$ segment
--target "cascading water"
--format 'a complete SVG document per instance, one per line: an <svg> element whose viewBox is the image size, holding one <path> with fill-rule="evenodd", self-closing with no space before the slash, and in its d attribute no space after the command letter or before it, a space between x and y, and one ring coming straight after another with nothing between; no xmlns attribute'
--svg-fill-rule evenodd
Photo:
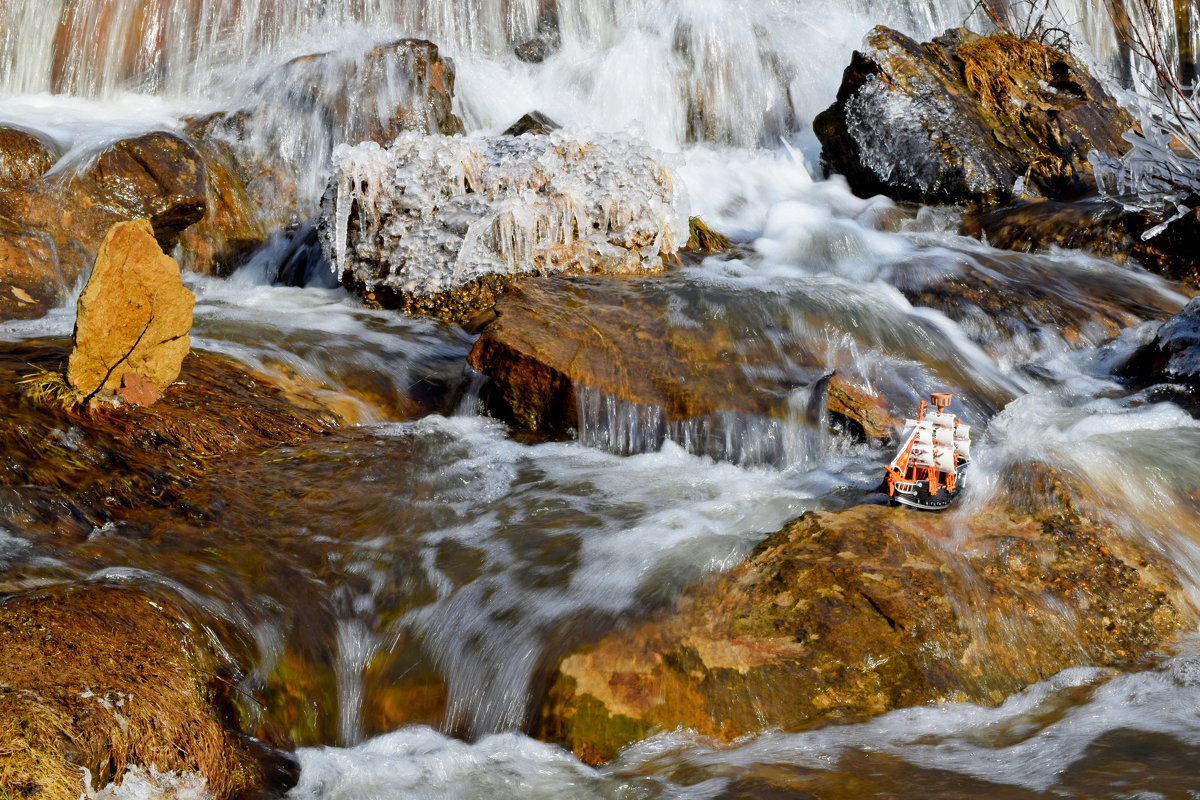
<svg viewBox="0 0 1200 800"><path fill-rule="evenodd" d="M1200 591L1199 424L1175 408L1119 386L1111 367L1186 299L1167 281L1080 253L1003 254L959 234L952 214L853 197L840 179L816 180L811 118L830 103L851 51L873 24L890 24L922 39L981 16L972 0L839 3L819 0L5 0L0 6L0 120L46 131L69 150L149 128L183 129L192 114L249 110L249 146L283 162L307 212L315 214L336 144L354 143L407 88L389 81L333 111L374 48L403 36L428 37L456 62L455 108L470 133L495 133L535 108L575 132L633 132L671 155L695 213L742 244L734 256L684 267L657 282L672 333L696 329L731 340L730 357L754 361L748 385L783 397L788 413L774 419L733 413L669 422L661 410L576 386L576 440L525 442L477 413L485 379L463 372L473 337L458 327L366 309L338 289L272 287L275 241L229 280L189 277L198 298L195 346L228 356L361 422L322 440L219 466L197 491L210 518L149 513L135 525L96 529L77 547L27 537L15 502L0 501L0 587L90 582L151 584L181 598L238 665L237 691L256 700L246 725L283 725L304 766L294 797L750 797L772 792L798 796L1193 796L1200 743L1200 656L1188 642L1173 657L1120 674L1083 668L1057 675L989 710L966 704L907 709L867 722L794 734L770 733L724 747L683 730L651 736L599 770L528 737L554 659L628 618L672 603L686 585L739 563L763 537L803 511L876 501L884 450L827 432L818 381L831 371L911 402L950 385L980 440L963 514L996 501L1007 465L1036 461L1067 472L1093 491L1088 512L1171 559L1191 594ZM1101 0L1063 0L1059 13L1096 69L1130 74ZM979 282L994 293L1037 298L1037 309L1005 316L967 301L932 309L922 293L947 281ZM65 305L39 321L0 323L0 344L69 336L73 311ZM1195 4L1163 2L1169 22L1195 18ZM1200 26L1178 24L1181 54ZM158 779L138 773L123 796ZM539 60L515 52L532 41Z"/></svg>

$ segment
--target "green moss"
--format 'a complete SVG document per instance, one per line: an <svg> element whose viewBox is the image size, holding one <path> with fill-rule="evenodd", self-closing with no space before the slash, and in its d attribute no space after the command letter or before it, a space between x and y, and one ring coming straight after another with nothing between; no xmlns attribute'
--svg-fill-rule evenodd
<svg viewBox="0 0 1200 800"><path fill-rule="evenodd" d="M731 248L731 243L729 239L711 228L698 217L690 217L689 222L689 229L690 235L686 246L687 250L709 254L725 252Z"/></svg>

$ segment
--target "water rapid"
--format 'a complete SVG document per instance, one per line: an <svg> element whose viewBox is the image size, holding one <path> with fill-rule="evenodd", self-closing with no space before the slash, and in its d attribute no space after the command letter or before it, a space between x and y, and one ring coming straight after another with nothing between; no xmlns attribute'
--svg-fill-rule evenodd
<svg viewBox="0 0 1200 800"><path fill-rule="evenodd" d="M960 415L980 433L964 516L997 500L1008 467L1031 462L1054 466L1090 489L1088 510L1169 561L1200 606L1200 423L1171 403L1126 388L1112 369L1188 301L1175 283L1077 251L1013 254L961 235L952 212L855 197L840 178L821 179L811 119L831 102L850 53L874 24L890 24L922 40L953 26L986 24L973 1L787 0L5 0L0 6L0 120L47 133L75 160L118 137L153 129L181 131L199 114L255 108L253 146L285 163L305 213L313 216L337 145L353 140L401 88L386 86L329 121L299 99L296 58L331 53L303 82L332 97L344 91L345 68L397 36L429 37L455 62L455 108L470 134L495 134L535 109L583 136L629 131L668 153L694 213L735 240L735 252L677 268L645 292L668 310L670 331L701 331L753 368L750 385L787 401L783 417L727 414L668 423L661 409L578 388L578 427L566 441L522 437L480 412L485 379L464 367L475 334L431 319L370 310L340 288L275 284L286 246L277 238L230 278L186 277L197 298L194 347L227 356L353 422L325 438L219 462L192 492L193 514L152 509L63 545L19 502L0 497L0 586L7 592L70 583L145 586L186 603L199 629L237 665L236 691L254 700L244 727L293 742L302 767L296 800L417 798L1072 797L1179 798L1200 796L1200 648L1188 638L1170 655L1125 671L1074 668L987 709L963 702L899 710L867 722L716 743L687 730L661 731L598 769L529 736L555 660L626 621L674 603L687 585L734 567L767 535L805 511L877 502L885 448L829 430L812 390L831 371L913 405L936 389L954 391ZM1098 0L1063 0L1057 8L1090 66L1115 79L1134 74ZM40 320L0 323L0 346L19 349L71 336L74 299ZM101 797L206 796L194 781L138 773ZM1173 47L1194 51L1199 28L1169 4ZM945 284L987 288L944 302L937 291ZM539 60L513 53L530 42L546 49Z"/></svg>

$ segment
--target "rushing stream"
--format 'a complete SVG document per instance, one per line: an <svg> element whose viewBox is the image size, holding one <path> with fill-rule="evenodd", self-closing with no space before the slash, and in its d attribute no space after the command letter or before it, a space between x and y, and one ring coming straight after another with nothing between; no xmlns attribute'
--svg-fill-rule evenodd
<svg viewBox="0 0 1200 800"><path fill-rule="evenodd" d="M280 255L269 247L229 279L187 277L198 298L193 347L229 355L263 373L307 384L358 422L315 442L221 462L196 492L204 515L145 513L69 547L23 535L19 516L0 504L0 581L6 591L61 581L127 582L177 596L242 669L237 686L300 745L299 799L450 798L1065 797L1200 798L1200 644L1186 639L1173 656L1139 672L1071 669L990 709L961 704L900 710L866 723L760 736L723 747L681 730L647 739L598 770L527 736L555 658L633 614L670 603L689 582L736 565L763 538L806 510L875 502L886 452L811 425L803 387L794 391L795 420L737 427L721 443L696 444L697 430L655 434L654 409L623 406L580 392L580 429L571 441L526 440L480 412L479 382L463 362L473 337L456 326L367 308L324 278L303 289L272 285ZM987 504L1006 465L1032 458L1061 466L1095 489L1107 520L1172 559L1190 592L1200 600L1200 423L1174 406L1122 388L1110 370L1187 301L1175 286L1150 274L1077 253L1012 254L958 235L952 213L855 198L839 179L820 180L811 118L830 103L850 53L873 24L888 23L922 39L973 17L969 0L558 0L555 49L540 64L517 61L511 47L547 34L547 3L531 0L5 0L0 1L0 120L44 131L78 154L130 132L180 128L188 115L287 96L279 66L296 55L329 50L347 60L400 33L430 37L456 62L456 107L470 133L496 133L533 108L576 131L633 131L670 154L694 213L741 244L734 254L679 268L656 284L678 324L733 337L763 366L764 383L805 387L829 369L913 399L946 386L979 436L966 508ZM280 102L261 146L286 160L313 211L339 137ZM1061 11L1095 70L1114 76L1130 72L1098 0L1071 0ZM1037 309L1005 318L965 301L936 309L908 299L955 276L981 280L1016 299L1035 296ZM0 323L0 342L69 338L73 301L39 321ZM119 797L151 791L131 778ZM179 796L204 793L186 780Z"/></svg>

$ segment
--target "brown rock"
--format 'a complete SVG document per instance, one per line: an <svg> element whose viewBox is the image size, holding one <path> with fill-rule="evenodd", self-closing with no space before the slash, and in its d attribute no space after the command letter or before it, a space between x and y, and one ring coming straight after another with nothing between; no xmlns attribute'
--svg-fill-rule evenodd
<svg viewBox="0 0 1200 800"><path fill-rule="evenodd" d="M1066 203L1051 201L1023 203L965 216L960 230L964 233L984 240L995 247L1027 252L1038 252L1053 247L1082 250L1123 263L1132 258L1150 271L1180 282L1194 294L1200 291L1200 210L1194 210L1170 225L1161 233L1145 241L1141 236L1163 221L1146 211L1130 211L1115 203L1094 200L1084 202Z"/></svg>
<svg viewBox="0 0 1200 800"><path fill-rule="evenodd" d="M37 180L47 172L58 159L61 153L56 144L46 136L16 126L0 125L0 185L19 184Z"/></svg>
<svg viewBox="0 0 1200 800"><path fill-rule="evenodd" d="M119 141L101 152L80 179L88 194L97 204L118 212L125 219L145 218L149 220L155 235L164 251L173 248L183 230L203 218L207 204L207 172L203 158L190 143L176 135L159 131Z"/></svg>
<svg viewBox="0 0 1200 800"><path fill-rule="evenodd" d="M289 208L287 203L273 203L274 196L286 182L281 175L270 175L270 189L255 184L255 179L268 172L265 164L247 154L243 155L229 143L216 139L194 138L195 147L201 153L207 168L207 205L203 219L181 232L179 257L181 268L202 274L227 276L248 260L251 255L267 241L270 230L282 229L288 222Z"/></svg>
<svg viewBox="0 0 1200 800"><path fill-rule="evenodd" d="M102 244L89 282L80 297L72 352L66 377L73 388L90 397L102 390L119 390L123 375L132 372L140 373L162 391L178 377L183 360L190 348L190 333L194 296L182 284L177 263L162 252L146 219L115 224Z"/></svg>
<svg viewBox="0 0 1200 800"><path fill-rule="evenodd" d="M0 794L70 800L83 793L82 768L90 770L93 791L122 776L128 766L154 767L163 771L197 771L207 779L207 790L218 799L259 789L263 779L259 766L238 737L221 726L211 690L219 666L198 646L184 617L163 598L149 596L134 589L87 585L4 599L0 609L0 755Z"/></svg>
<svg viewBox="0 0 1200 800"><path fill-rule="evenodd" d="M121 378L121 387L116 391L117 396L122 402L134 405L148 406L153 404L163 395L158 387L148 378L138 372L126 372Z"/></svg>
<svg viewBox="0 0 1200 800"><path fill-rule="evenodd" d="M532 278L510 286L496 304L497 319L486 326L467 358L471 366L489 376L495 389L493 411L523 427L551 433L579 427L577 392L582 386L630 405L662 409L664 425L707 418L715 426L719 415L728 411L743 418L782 419L793 413L787 398L794 385L764 376L771 371L755 368L774 363L775 354L763 342L743 337L738 321L727 314L695 324L672 320L672 290L656 283L614 279ZM853 420L868 438L888 439L898 422L890 416L885 402L839 376L830 382L830 409L844 419ZM789 355L796 365L807 365L813 383L826 373L818 354L797 350Z"/></svg>
<svg viewBox="0 0 1200 800"><path fill-rule="evenodd" d="M1074 197L1097 189L1087 157L1091 149L1116 154L1129 148L1121 136L1135 123L1072 57L1037 41L1000 34L984 37L959 28L921 45L892 29L877 27L868 35L863 52L856 52L845 72L835 104L814 119L814 129L823 145L822 161L827 171L843 174L854 191L863 196L882 194L904 201L992 206L1011 202L1016 181L1023 177L1027 190L1051 198Z"/></svg>
<svg viewBox="0 0 1200 800"><path fill-rule="evenodd" d="M32 318L42 316L68 288L58 271L54 245L50 237L34 232L24 232L14 223L10 223L0 216L0 320Z"/></svg>
<svg viewBox="0 0 1200 800"><path fill-rule="evenodd" d="M878 506L806 514L760 545L749 560L728 574L691 588L675 609L618 632L562 660L543 711L542 734L592 763L610 759L619 748L654 732L683 726L725 741L769 729L797 730L833 722L855 722L896 708L953 700L994 705L1022 687L1074 665L1123 665L1159 649L1194 619L1194 612L1165 560L1078 512L1053 478L1039 477L1027 497L1010 497L1010 509L989 508L966 518Z"/></svg>
<svg viewBox="0 0 1200 800"><path fill-rule="evenodd" d="M149 218L159 243L165 248L173 248L182 230L205 215L208 175L200 154L184 140L170 133L156 132L114 143L95 155L80 172L64 171L64 179L45 177L0 191L0 283L15 286L33 298L33 303L13 303L11 289L0 285L0 319L40 316L64 297L83 271L90 267L107 232L117 222L137 218Z"/></svg>

